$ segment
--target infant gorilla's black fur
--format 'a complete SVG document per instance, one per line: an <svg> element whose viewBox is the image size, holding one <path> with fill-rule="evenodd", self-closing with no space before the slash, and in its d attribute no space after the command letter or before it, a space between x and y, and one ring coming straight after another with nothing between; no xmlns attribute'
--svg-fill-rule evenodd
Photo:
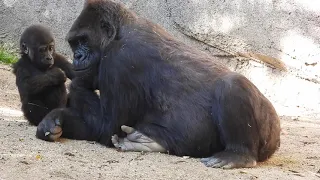
<svg viewBox="0 0 320 180"><path fill-rule="evenodd" d="M22 105L22 110L27 120L33 125L38 125L45 115L46 115L53 109L61 107L65 107L67 100L67 95L65 83L66 77L72 79L74 75L72 68L72 64L67 61L63 56L55 52L55 43L53 35L48 28L41 25L32 25L25 29L20 38L20 49L21 57L18 62L13 65L13 72L16 77L16 84L18 88Z"/></svg>
<svg viewBox="0 0 320 180"><path fill-rule="evenodd" d="M106 145L111 146L111 138L114 146L124 151L149 151L168 152L177 156L209 157L201 160L206 166L230 168L255 166L256 162L268 159L280 145L280 125L278 116L274 108L267 98L244 76L231 71L225 66L203 52L179 42L157 25L143 18L139 17L119 4L106 0L87 0L84 8L70 30L67 38L74 54L73 65L78 74L71 84L69 108L61 108L54 110L46 116L38 127L37 137L45 140L52 141L56 139L54 130L61 127L63 131L62 136L68 138L94 140ZM100 90L100 98L94 91L95 87ZM95 78L99 78L97 83L93 84Z"/></svg>

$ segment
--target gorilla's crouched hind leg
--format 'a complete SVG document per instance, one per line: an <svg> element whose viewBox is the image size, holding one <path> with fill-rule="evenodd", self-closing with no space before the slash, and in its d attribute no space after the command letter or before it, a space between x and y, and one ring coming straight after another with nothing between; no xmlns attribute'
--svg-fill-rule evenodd
<svg viewBox="0 0 320 180"><path fill-rule="evenodd" d="M213 156L208 158L204 158L201 160L207 167L222 168L231 168L254 167L258 161L261 161L267 159L262 157L269 157L276 151L280 136L280 132L279 119L271 104L248 79L242 76L234 73L231 73L223 77L222 77L215 82L215 86L213 104L213 112L217 112L213 116L213 118L218 127L221 137L222 143L225 147L224 151L213 154Z"/></svg>
<svg viewBox="0 0 320 180"><path fill-rule="evenodd" d="M249 154L241 153L237 154L236 152L232 152L225 151L217 153L213 156L207 158L203 158L202 157L201 162L205 164L205 166L215 168L222 168L226 169L239 168L247 168L256 166L256 162L257 163L254 157Z"/></svg>
<svg viewBox="0 0 320 180"><path fill-rule="evenodd" d="M150 138L146 136L140 132L131 127L123 125L121 128L123 132L127 133L127 136L124 138L120 138L116 135L112 136L112 142L116 148L122 151L131 151L158 152L165 152L166 150L159 144Z"/></svg>

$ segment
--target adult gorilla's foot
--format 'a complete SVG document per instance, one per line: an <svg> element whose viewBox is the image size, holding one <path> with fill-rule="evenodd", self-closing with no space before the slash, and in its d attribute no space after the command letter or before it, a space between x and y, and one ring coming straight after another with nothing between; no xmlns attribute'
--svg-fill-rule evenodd
<svg viewBox="0 0 320 180"><path fill-rule="evenodd" d="M116 148L122 151L136 151L155 152L166 152L166 150L159 144L150 138L146 136L140 132L131 127L123 125L121 128L123 132L127 133L127 136L124 138L120 138L116 135L112 136L112 142Z"/></svg>
<svg viewBox="0 0 320 180"><path fill-rule="evenodd" d="M231 169L236 168L247 168L256 166L256 162L255 158L250 155L244 154L238 154L230 152L224 151L222 152L216 153L215 155L207 158L202 158L201 161L203 163L208 167L217 168Z"/></svg>
<svg viewBox="0 0 320 180"><path fill-rule="evenodd" d="M62 134L62 122L59 117L59 115L58 117L59 111L55 110L53 110L46 116L44 118L39 124L37 127L36 137L43 140L48 141L54 141L58 139Z"/></svg>

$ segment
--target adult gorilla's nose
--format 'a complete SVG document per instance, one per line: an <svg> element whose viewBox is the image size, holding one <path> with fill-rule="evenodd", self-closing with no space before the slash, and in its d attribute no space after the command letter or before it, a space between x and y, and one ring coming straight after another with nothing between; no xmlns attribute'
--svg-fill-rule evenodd
<svg viewBox="0 0 320 180"><path fill-rule="evenodd" d="M74 55L74 59L77 61L84 61L85 60L85 56L81 53L75 53Z"/></svg>
<svg viewBox="0 0 320 180"><path fill-rule="evenodd" d="M78 53L75 53L74 56L74 58L78 60L79 59L82 57L82 54Z"/></svg>

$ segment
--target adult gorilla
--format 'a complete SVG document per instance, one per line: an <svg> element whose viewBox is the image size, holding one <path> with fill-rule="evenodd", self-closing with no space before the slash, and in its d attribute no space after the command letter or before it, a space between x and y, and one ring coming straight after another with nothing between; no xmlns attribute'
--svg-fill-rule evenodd
<svg viewBox="0 0 320 180"><path fill-rule="evenodd" d="M227 168L248 167L254 167L257 161L264 161L274 153L280 144L280 130L279 119L273 106L249 80L243 76L230 70L205 53L188 46L176 40L159 26L145 19L137 17L134 13L126 9L122 5L106 0L88 0L83 10L73 25L67 37L69 43L74 53L73 63L78 76L73 81L70 89L69 108L54 110L45 117L38 128L37 136L42 139L51 141L57 138L56 134L62 129L64 137L76 139L94 140L106 145L112 145L124 151L142 151L165 152L180 156L187 155L195 157L208 157L201 160L206 166ZM96 88L100 90L100 98L93 92Z"/></svg>

